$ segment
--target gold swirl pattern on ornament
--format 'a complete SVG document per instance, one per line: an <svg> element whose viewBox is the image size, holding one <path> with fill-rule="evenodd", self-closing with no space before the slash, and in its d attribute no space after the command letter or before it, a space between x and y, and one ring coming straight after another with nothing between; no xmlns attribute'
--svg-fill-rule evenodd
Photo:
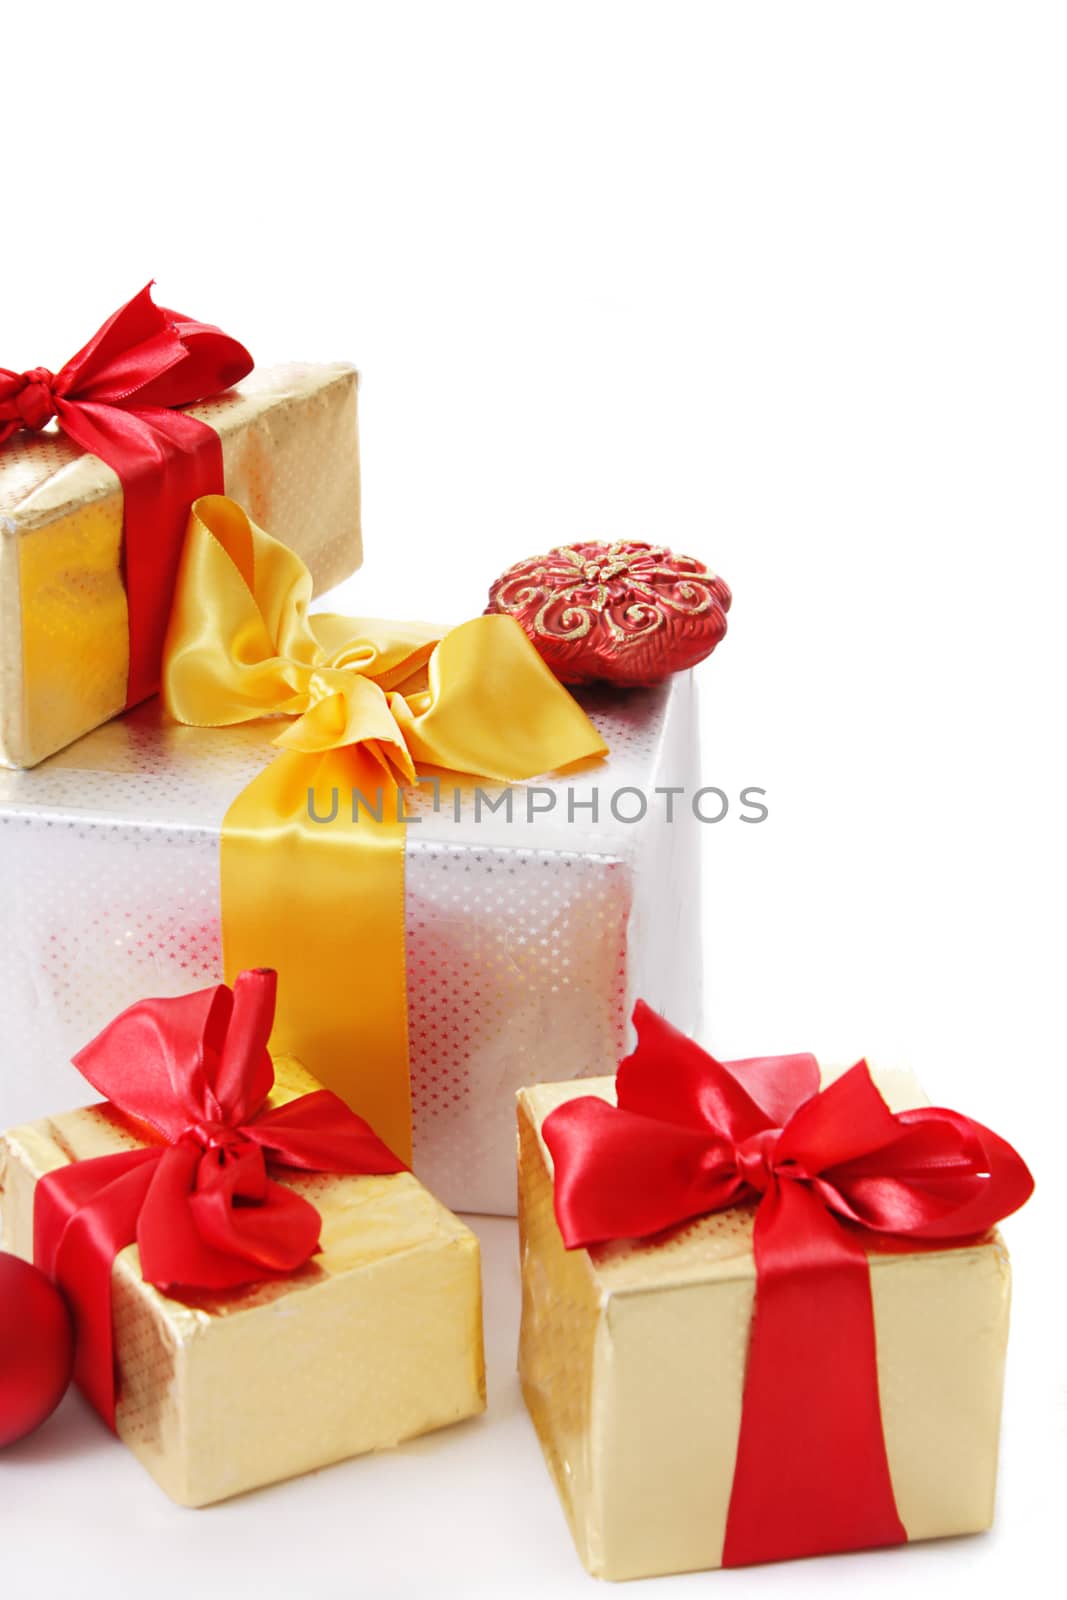
<svg viewBox="0 0 1067 1600"><path fill-rule="evenodd" d="M611 638L621 646L627 646L642 642L655 632L665 627L666 619L658 608L635 604L627 607L624 613L624 627L611 612L604 612L604 619Z"/></svg>
<svg viewBox="0 0 1067 1600"><path fill-rule="evenodd" d="M594 624L594 615L589 607L578 604L565 604L555 626L549 626L548 613L556 605L571 598L566 594L551 593L534 617L533 624L535 631L543 637L571 641L586 637Z"/></svg>
<svg viewBox="0 0 1067 1600"><path fill-rule="evenodd" d="M642 642L666 626L669 614L691 620L714 610L720 603L711 586L715 576L692 557L675 557L663 546L627 550L624 540L588 552L569 546L560 547L541 557L518 565L503 577L494 602L501 610L514 614L534 613L529 623L534 635L570 644L586 638L599 624L619 648Z"/></svg>
<svg viewBox="0 0 1067 1600"><path fill-rule="evenodd" d="M677 574L662 574L676 584L676 599L667 593L653 587L650 583L634 577L631 572L628 582L631 588L637 593L652 601L656 605L662 605L682 615L693 616L702 614L713 607L716 602L715 597L710 588L687 582L677 583Z"/></svg>

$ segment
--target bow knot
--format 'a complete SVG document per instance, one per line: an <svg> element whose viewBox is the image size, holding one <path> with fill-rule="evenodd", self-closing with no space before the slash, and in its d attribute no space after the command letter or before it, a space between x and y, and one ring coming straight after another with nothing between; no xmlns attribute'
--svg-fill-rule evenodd
<svg viewBox="0 0 1067 1600"><path fill-rule="evenodd" d="M55 375L46 367L36 367L20 374L0 375L0 430L5 438L20 428L35 431L43 429L56 414Z"/></svg>
<svg viewBox="0 0 1067 1600"><path fill-rule="evenodd" d="M781 1134L781 1129L764 1129L752 1135L735 1147L735 1157L739 1176L744 1183L759 1194L765 1194L779 1176L785 1176L790 1169L780 1170L775 1158Z"/></svg>
<svg viewBox="0 0 1067 1600"><path fill-rule="evenodd" d="M236 1148L249 1145L249 1141L245 1131L222 1121L205 1121L191 1124L183 1136L190 1139L204 1152L218 1150L224 1155Z"/></svg>
<svg viewBox="0 0 1067 1600"><path fill-rule="evenodd" d="M347 687L347 681L339 675L339 669L332 667L326 667L322 669L310 669L303 687L308 711L321 702L336 696L343 697Z"/></svg>

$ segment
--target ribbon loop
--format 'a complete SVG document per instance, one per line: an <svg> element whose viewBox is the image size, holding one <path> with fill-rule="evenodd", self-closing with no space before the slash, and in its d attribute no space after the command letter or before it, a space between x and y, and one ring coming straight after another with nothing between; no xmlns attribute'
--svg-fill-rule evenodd
<svg viewBox="0 0 1067 1600"><path fill-rule="evenodd" d="M903 1242L951 1244L980 1235L1027 1200L1034 1182L1021 1157L999 1137L959 1113L930 1108L892 1114L862 1061L818 1094L818 1069L810 1055L719 1063L638 1001L636 1050L618 1067L616 1107L592 1096L572 1099L546 1117L541 1131L555 1164L555 1214L568 1249L620 1238L641 1238L747 1199L758 1200L753 1237L756 1291L738 1446L723 1558L727 1566L899 1542L908 1537L897 1515L882 1429L867 1247L881 1234Z"/></svg>

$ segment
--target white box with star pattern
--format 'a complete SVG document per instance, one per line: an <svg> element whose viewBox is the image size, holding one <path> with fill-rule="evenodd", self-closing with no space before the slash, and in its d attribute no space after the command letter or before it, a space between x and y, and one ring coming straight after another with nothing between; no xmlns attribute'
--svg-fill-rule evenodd
<svg viewBox="0 0 1067 1600"><path fill-rule="evenodd" d="M659 688L632 691L588 690L578 694L612 753L595 771L514 788L510 807L473 815L473 796L465 794L457 816L451 791L420 790L407 804L420 821L407 827L405 912L415 1172L450 1209L513 1215L516 1209L514 1101L523 1085L610 1073L628 1046L629 1015L639 995L689 1033L698 1028L700 988L697 837L692 798L700 784L693 675L684 673ZM84 1096L70 1056L118 1012L141 997L185 992L221 980L218 872L221 822L232 799L275 753L261 726L209 731L164 725L155 701L94 731L31 772L0 772L0 871L6 910L0 930L0 983L6 1046L0 1070L0 1127L32 1121Z"/></svg>

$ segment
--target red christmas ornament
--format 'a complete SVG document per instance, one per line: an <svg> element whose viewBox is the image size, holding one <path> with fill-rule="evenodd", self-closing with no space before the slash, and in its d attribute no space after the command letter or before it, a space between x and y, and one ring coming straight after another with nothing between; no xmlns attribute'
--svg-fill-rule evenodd
<svg viewBox="0 0 1067 1600"><path fill-rule="evenodd" d="M731 598L730 587L695 558L675 554L664 547L636 541L583 542L553 549L547 555L523 560L510 567L491 587L487 611L508 613L518 621L555 675L564 683L579 684L601 681L627 686L651 685L706 658L725 634Z"/></svg>
<svg viewBox="0 0 1067 1600"><path fill-rule="evenodd" d="M74 1343L70 1316L64 1299L49 1279L39 1269L10 1254L0 1252L0 1448L24 1437L45 1421L61 1400L70 1382L73 1364Z"/></svg>

